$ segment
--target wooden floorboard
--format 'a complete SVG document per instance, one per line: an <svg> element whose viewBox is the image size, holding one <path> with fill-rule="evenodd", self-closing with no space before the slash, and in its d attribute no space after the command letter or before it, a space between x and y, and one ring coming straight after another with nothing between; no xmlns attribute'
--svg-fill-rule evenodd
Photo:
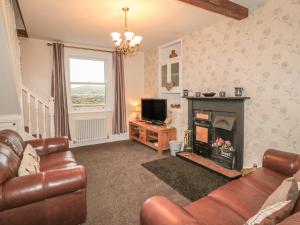
<svg viewBox="0 0 300 225"><path fill-rule="evenodd" d="M177 156L184 158L202 166L221 174L229 178L233 179L241 176L242 175L239 171L233 170L228 169L221 166L217 164L209 159L203 157L194 153L185 152L181 152L176 154L179 155Z"/></svg>

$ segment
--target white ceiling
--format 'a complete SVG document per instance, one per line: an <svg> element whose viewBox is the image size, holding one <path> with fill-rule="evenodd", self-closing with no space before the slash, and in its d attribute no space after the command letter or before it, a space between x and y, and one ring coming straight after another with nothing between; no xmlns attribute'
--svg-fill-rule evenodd
<svg viewBox="0 0 300 225"><path fill-rule="evenodd" d="M127 6L131 8L128 16L129 30L144 37L143 46L147 49L155 47L178 38L195 30L201 29L221 20L225 17L175 0L19 0L20 5L27 29L29 37L57 41L95 46L108 47L112 47L110 32L115 31L122 32L124 24L124 15L120 8ZM252 11L265 0L235 0L233 1L247 7Z"/></svg>

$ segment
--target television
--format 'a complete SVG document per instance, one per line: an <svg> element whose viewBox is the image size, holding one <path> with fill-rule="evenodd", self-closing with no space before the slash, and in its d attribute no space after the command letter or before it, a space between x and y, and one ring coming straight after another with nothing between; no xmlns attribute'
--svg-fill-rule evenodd
<svg viewBox="0 0 300 225"><path fill-rule="evenodd" d="M142 99L141 102L141 114L142 120L149 121L155 124L163 124L167 116L167 100L165 99Z"/></svg>

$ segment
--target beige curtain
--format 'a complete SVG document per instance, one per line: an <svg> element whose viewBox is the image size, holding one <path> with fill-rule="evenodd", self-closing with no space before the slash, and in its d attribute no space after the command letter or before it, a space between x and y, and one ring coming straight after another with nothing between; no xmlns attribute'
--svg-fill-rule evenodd
<svg viewBox="0 0 300 225"><path fill-rule="evenodd" d="M52 81L51 94L54 99L54 117L55 135L59 137L60 136L67 136L71 140L69 125L68 106L67 102L66 85L65 75L64 60L64 45L59 43L53 43L53 58L52 77Z"/></svg>
<svg viewBox="0 0 300 225"><path fill-rule="evenodd" d="M123 54L118 52L117 52L113 54L113 58L115 75L114 79L115 83L115 95L114 102L113 123L113 134L118 134L125 133L127 132L126 111L125 93L124 72L124 67Z"/></svg>

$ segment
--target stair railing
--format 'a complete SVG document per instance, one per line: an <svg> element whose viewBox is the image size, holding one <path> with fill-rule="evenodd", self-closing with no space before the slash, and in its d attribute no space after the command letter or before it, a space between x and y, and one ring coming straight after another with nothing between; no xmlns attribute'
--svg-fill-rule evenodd
<svg viewBox="0 0 300 225"><path fill-rule="evenodd" d="M32 136L36 138L45 138L54 136L54 100L52 97L47 101L39 97L35 94L28 88L23 85L22 86L23 113L24 126L25 132Z"/></svg>

